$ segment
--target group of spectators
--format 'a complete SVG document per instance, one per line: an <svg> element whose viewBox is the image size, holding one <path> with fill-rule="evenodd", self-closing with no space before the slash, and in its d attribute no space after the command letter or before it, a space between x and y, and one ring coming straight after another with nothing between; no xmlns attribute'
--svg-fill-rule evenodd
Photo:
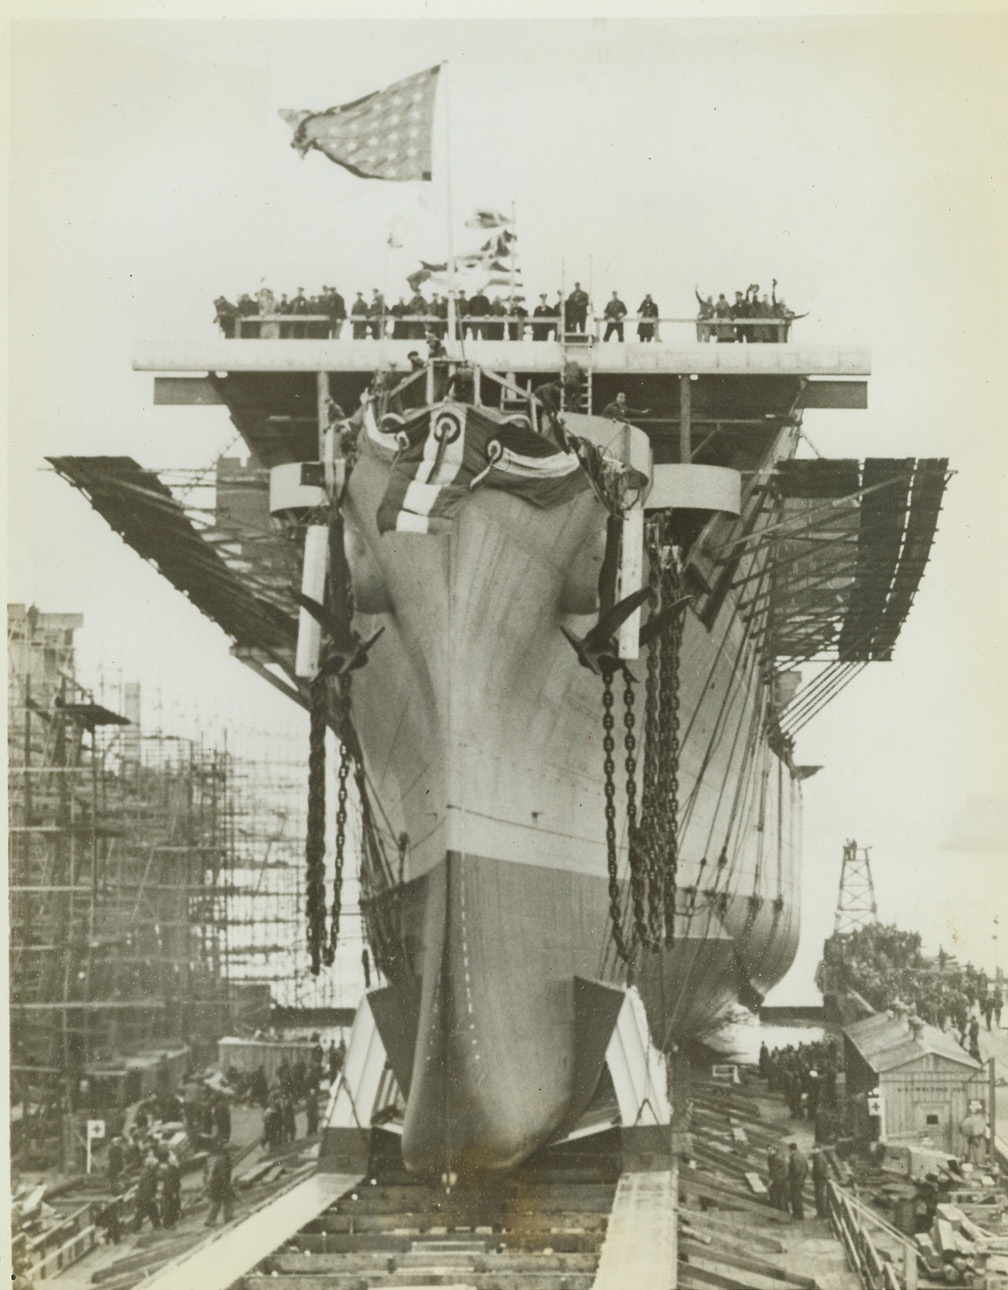
<svg viewBox="0 0 1008 1290"><path fill-rule="evenodd" d="M898 1000L927 1023L957 1034L965 1048L977 1014L984 1019L988 1029L999 1025L1004 1000L999 986L971 964L960 964L941 950L935 958L923 955L920 934L904 932L892 925L873 924L850 933L831 936L825 944L819 983L823 992L857 991L876 1011L885 1011Z"/></svg>
<svg viewBox="0 0 1008 1290"><path fill-rule="evenodd" d="M297 1136L296 1111L302 1103L306 1118L306 1135L311 1136L318 1132L320 1085L325 1074L321 1047L317 1047L308 1064L299 1059L290 1065L284 1058L278 1066L273 1084L269 1086L263 1066L259 1066L253 1077L250 1093L250 1101L263 1107L262 1131L264 1146L274 1147L295 1141Z"/></svg>
<svg viewBox="0 0 1008 1290"><path fill-rule="evenodd" d="M766 1044L761 1045L758 1064L760 1076L765 1079L769 1090L781 1093L793 1118L816 1120L821 1107L834 1108L837 1104L837 1081L841 1060L836 1048L830 1040L826 1039L815 1043L790 1045L782 1049L768 1050Z"/></svg>
<svg viewBox="0 0 1008 1290"><path fill-rule="evenodd" d="M797 318L807 316L795 314L776 294L777 280L773 279L771 294L762 292L758 283L751 283L744 292L736 289L733 302L722 291L715 302L711 294L704 297L695 286L695 294L699 307L696 328L697 341L704 343L714 340L719 343L782 343L787 341L790 325Z"/></svg>
<svg viewBox="0 0 1008 1290"><path fill-rule="evenodd" d="M343 296L332 286L323 286L318 294L309 297L301 286L292 298L285 293L278 300L271 289L264 287L254 294L242 293L235 304L222 295L215 300L215 320L225 337L290 338L341 338L346 325L352 338L419 340L431 335L442 340L449 334L449 296L434 291L428 299L418 290L390 305L380 290L374 288L369 299L360 291L348 309ZM531 313L517 296L495 295L492 300L481 290L468 297L462 289L455 291L455 339L521 340L529 336L535 341L555 340L562 331L569 339L587 335L591 310L589 295L577 281L569 295L558 291L552 304L543 292ZM716 301L695 291L700 308L695 328L700 342L785 342L795 315L776 294L776 278L770 298L754 283L729 302L723 292ZM603 341L624 341L629 310L615 290L602 310ZM660 340L660 309L649 292L638 305L635 317L638 342Z"/></svg>
<svg viewBox="0 0 1008 1290"><path fill-rule="evenodd" d="M826 1119L825 1111L834 1113L838 1105L837 1080L841 1059L837 1049L829 1037L818 1042L797 1044L769 1050L765 1043L761 1045L758 1062L759 1075L766 1080L768 1090L781 1092L793 1118L817 1121L817 1143L832 1140L830 1133L820 1134L818 1121ZM799 1220L804 1218L803 1188L809 1172L809 1163L795 1143L790 1143L786 1156L776 1144L769 1145L767 1157L769 1203ZM811 1169L817 1217L827 1217L827 1187L830 1171L824 1148L818 1145L811 1153Z"/></svg>

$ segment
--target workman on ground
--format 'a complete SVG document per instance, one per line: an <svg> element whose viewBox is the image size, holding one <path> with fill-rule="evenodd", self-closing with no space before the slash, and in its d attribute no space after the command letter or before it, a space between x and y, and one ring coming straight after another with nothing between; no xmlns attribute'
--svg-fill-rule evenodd
<svg viewBox="0 0 1008 1290"><path fill-rule="evenodd" d="M788 1164L780 1150L776 1145L771 1145L767 1152L769 1184L768 1191L769 1204L777 1209L787 1213L788 1173Z"/></svg>
<svg viewBox="0 0 1008 1290"><path fill-rule="evenodd" d="M830 1176L829 1164L825 1153L820 1147L813 1151L811 1168L815 1199L815 1203L817 1218L828 1218L827 1186Z"/></svg>
<svg viewBox="0 0 1008 1290"><path fill-rule="evenodd" d="M162 1225L157 1201L158 1187L158 1160L151 1154L145 1161L137 1184L134 1229L140 1231L146 1218L150 1219L153 1228L160 1229Z"/></svg>
<svg viewBox="0 0 1008 1290"><path fill-rule="evenodd" d="M210 1209L205 1223L207 1227L216 1225L217 1215L223 1207L224 1223L232 1220L234 1196L232 1185L230 1152L225 1143L214 1143L215 1152L210 1169L207 1184L207 1194L210 1201Z"/></svg>
<svg viewBox="0 0 1008 1290"><path fill-rule="evenodd" d="M808 1164L806 1159L799 1149L796 1143L791 1143L789 1147L788 1170L788 1189L791 1213L795 1219L800 1220L804 1219L803 1196L804 1183L808 1173Z"/></svg>

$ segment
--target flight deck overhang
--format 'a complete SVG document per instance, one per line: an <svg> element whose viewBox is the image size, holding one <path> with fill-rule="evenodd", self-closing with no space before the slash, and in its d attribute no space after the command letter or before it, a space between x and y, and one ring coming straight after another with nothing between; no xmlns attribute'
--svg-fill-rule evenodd
<svg viewBox="0 0 1008 1290"><path fill-rule="evenodd" d="M735 344L597 343L590 346L576 343L468 340L449 344L449 359L467 361L491 370L552 373L568 362L589 362L594 373L640 375L857 377L864 378L871 374L870 352L866 347L813 344ZM306 372L333 371L369 373L392 364L406 371L409 352L424 352L423 341L395 340L215 339L202 344L147 349L134 358L134 370L163 373L238 372Z"/></svg>

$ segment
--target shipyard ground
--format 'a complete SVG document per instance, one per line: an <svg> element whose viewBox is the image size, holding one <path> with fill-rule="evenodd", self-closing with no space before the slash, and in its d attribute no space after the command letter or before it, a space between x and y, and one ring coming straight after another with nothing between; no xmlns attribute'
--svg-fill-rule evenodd
<svg viewBox="0 0 1008 1290"><path fill-rule="evenodd" d="M781 1290L785 1286L853 1290L859 1285L826 1221L810 1217L799 1223L771 1208L745 1175L763 1172L768 1141L797 1141L804 1149L811 1146L812 1126L791 1121L781 1100L754 1077L735 1087L693 1077L679 1084L689 1104L683 1159L677 1168L620 1174L617 1135L585 1139L537 1159L494 1186L446 1193L405 1173L397 1161L394 1136L380 1133L368 1177L316 1173L303 1138L290 1149L285 1173L272 1181L273 1194L238 1185L234 1221L209 1233L203 1225L207 1204L191 1190L186 1214L174 1232L127 1236L121 1246L101 1246L58 1277L67 1290L125 1290L142 1282L146 1290L355 1290L397 1286L490 1290L659 1290L720 1287L724 1290ZM236 1117L235 1140L248 1135L259 1115ZM257 1146L235 1172L238 1179L261 1165ZM815 1215L809 1188L805 1212Z"/></svg>
<svg viewBox="0 0 1008 1290"><path fill-rule="evenodd" d="M205 1225L209 1204L205 1196L201 1169L182 1176L182 1214L174 1229L132 1231L132 1205L117 1244L108 1242L100 1226L82 1224L79 1232L67 1242L62 1259L53 1259L44 1275L12 1282L15 1289L54 1279L66 1290L83 1290L100 1284L105 1290L123 1290L150 1277L159 1268L182 1258L193 1250L214 1241L225 1229L208 1229ZM316 1172L318 1137L304 1137L304 1113L297 1114L299 1137L292 1145L268 1150L261 1146L262 1116L260 1109L236 1104L232 1109L232 1151L236 1200L233 1227L252 1214L276 1204L279 1192L286 1191ZM52 1202L64 1214L91 1203L93 1212L109 1195L105 1178L98 1172L89 1179L78 1178ZM205 1290L199 1282L189 1282L189 1290Z"/></svg>

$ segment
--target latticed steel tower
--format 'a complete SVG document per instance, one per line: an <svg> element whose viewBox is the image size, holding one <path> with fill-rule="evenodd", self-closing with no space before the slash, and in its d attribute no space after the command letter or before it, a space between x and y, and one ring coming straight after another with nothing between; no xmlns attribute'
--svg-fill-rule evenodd
<svg viewBox="0 0 1008 1290"><path fill-rule="evenodd" d="M879 922L868 847L859 849L854 839L845 842L834 928L834 934L845 934L857 931L866 926Z"/></svg>

